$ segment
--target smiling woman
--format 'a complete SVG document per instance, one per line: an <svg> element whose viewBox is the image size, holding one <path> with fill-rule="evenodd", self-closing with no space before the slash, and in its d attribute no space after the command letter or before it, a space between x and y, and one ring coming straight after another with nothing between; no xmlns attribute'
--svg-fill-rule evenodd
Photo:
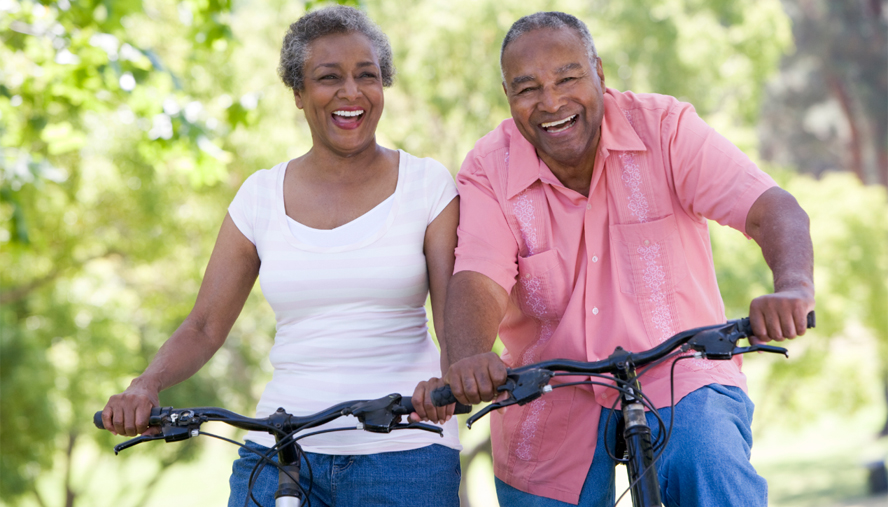
<svg viewBox="0 0 888 507"><path fill-rule="evenodd" d="M361 11L336 5L307 14L291 26L284 40L279 73L305 116L312 138L312 148L300 157L252 174L240 188L224 221L194 308L146 370L125 392L111 397L103 413L103 425L116 433L131 435L146 431L149 408L158 405L158 392L193 375L221 347L257 277L276 315L277 330L270 358L275 371L257 406L257 418L269 415L281 407L295 415L312 414L341 401L378 398L392 392L411 394L419 382L440 373L440 356L429 334L424 304L430 294L437 335L443 337L442 320L446 287L454 265L458 204L452 176L440 163L377 145L376 128L384 107L384 87L393 83L392 53L385 36ZM301 468L300 482L312 505L397 504L440 506L458 505L459 463L456 420L444 424L444 439L410 431L382 434L363 432L329 433L306 437L302 446L310 466ZM273 506L279 476L273 467L262 468L256 481L250 482L258 452L268 452L274 441L266 433L250 433L232 472L230 505L244 505L249 491L264 505ZM417 418L431 409L442 420L452 416L451 408L417 407Z"/></svg>

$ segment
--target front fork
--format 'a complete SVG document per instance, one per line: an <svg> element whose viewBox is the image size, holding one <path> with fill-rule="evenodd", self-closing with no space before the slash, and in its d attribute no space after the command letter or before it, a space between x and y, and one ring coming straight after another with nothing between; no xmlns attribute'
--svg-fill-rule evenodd
<svg viewBox="0 0 888 507"><path fill-rule="evenodd" d="M282 468L279 472L279 484L277 492L275 494L275 507L300 507L303 501L302 497L303 493L298 483L300 472L301 459L299 453L295 444L286 445L285 442L282 446L279 435L276 438L280 450L278 454L279 461ZM293 438L292 434L284 438ZM291 475L296 481L290 478Z"/></svg>
<svg viewBox="0 0 888 507"><path fill-rule="evenodd" d="M630 364L623 364L615 377L625 382L624 386L632 387L621 394L622 413L624 421L622 435L618 435L618 439L622 436L626 451L627 462L626 462L634 507L661 507L661 503L657 468L654 462L651 431L646 419L644 407L633 393L641 391L634 366Z"/></svg>

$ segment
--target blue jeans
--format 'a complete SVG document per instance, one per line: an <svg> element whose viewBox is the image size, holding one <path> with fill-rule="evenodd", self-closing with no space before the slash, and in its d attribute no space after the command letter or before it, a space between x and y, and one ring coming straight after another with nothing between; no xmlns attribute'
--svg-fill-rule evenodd
<svg viewBox="0 0 888 507"><path fill-rule="evenodd" d="M304 453L311 465L312 478L304 459L300 471L300 485L306 493L312 480L310 502L312 507L371 505L405 505L431 507L459 507L458 492L461 474L458 451L436 444L413 450L365 455L333 455ZM245 503L251 471L260 459L255 453L240 448L239 457L234 463L230 482L231 492L228 507L256 506L251 502ZM278 484L278 468L269 465L263 467L253 488L253 494L263 507L273 507ZM269 449L248 440L247 446L264 454Z"/></svg>
<svg viewBox="0 0 888 507"><path fill-rule="evenodd" d="M683 398L675 407L675 424L667 447L657 464L662 502L668 507L679 506L737 506L754 507L767 505L767 482L756 473L749 460L752 443L751 424L754 405L740 388L711 384L695 391ZM615 463L608 455L603 445L614 451L616 418L622 418L622 413L604 409L602 413L595 454L580 495L579 507L613 507L615 500ZM522 492L496 478L496 490L501 505L512 507L567 507L571 504ZM653 431L654 439L659 432L655 417L648 412L647 421ZM669 407L658 410L668 428L670 413ZM611 414L609 433L605 435L605 420Z"/></svg>

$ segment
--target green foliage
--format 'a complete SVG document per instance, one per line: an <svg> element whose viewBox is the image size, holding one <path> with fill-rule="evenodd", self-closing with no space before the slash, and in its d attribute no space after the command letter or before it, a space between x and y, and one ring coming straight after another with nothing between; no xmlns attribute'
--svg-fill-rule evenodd
<svg viewBox="0 0 888 507"><path fill-rule="evenodd" d="M311 145L309 131L275 72L280 42L288 25L319 2L200 0L100 0L48 2L0 0L0 266L0 385L4 407L0 415L0 496L6 505L61 503L66 495L83 503L139 505L152 493L151 484L168 465L198 452L198 446L143 446L137 451L160 465L97 500L88 474L98 460L130 460L110 455L111 435L91 428L92 413L142 371L161 344L189 312L224 211L242 181L254 171L303 154ZM499 46L508 27L518 17L541 9L573 12L590 24L610 87L671 94L690 100L710 123L749 150L762 87L789 42L788 22L777 1L671 0L609 2L602 0L451 1L415 0L401 2L345 1L365 9L390 37L398 71L377 136L382 144L438 159L454 172L475 141L509 116L498 65ZM875 333L886 358L888 324L877 310L887 307L885 195L840 178L817 181L780 176L811 214L815 238L820 326L813 340L799 341L807 360L788 363L768 374L775 383L819 375L831 336L842 333L848 320L857 320ZM257 289L251 297L224 347L196 377L161 394L162 404L219 405L245 412L251 410L268 372L267 353L275 322ZM744 314L751 298L770 289L770 275L753 243L712 230L718 273L730 315Z"/></svg>
<svg viewBox="0 0 888 507"><path fill-rule="evenodd" d="M791 343L784 343L790 350L789 361L752 357L750 361L767 363L762 373L765 399L757 400L767 419L779 416L784 424L789 416L794 420L816 416L825 404L850 412L873 401L865 397L867 385L881 382L888 374L888 268L888 198L884 187L876 186L865 187L852 173L830 173L820 179L776 169L773 174L782 187L794 195L809 215L815 255L815 271L817 328ZM711 233L718 280L729 318L748 314L749 300L773 289L771 275L755 243L744 239L734 231L714 225ZM873 370L863 367L871 362L876 366Z"/></svg>

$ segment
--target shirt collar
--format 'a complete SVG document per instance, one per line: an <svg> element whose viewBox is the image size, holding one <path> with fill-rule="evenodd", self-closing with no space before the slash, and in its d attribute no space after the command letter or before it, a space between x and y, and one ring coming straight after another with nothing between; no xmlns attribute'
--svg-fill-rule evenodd
<svg viewBox="0 0 888 507"><path fill-rule="evenodd" d="M514 124L514 120L508 118L506 129L510 136L508 163L507 199L511 199L538 180L552 184L560 185L560 183L551 171L538 157L532 144L526 140ZM647 151L646 147L637 134L614 97L615 91L607 88L604 98L605 112L601 129L601 138L598 149L598 156L606 158L610 151Z"/></svg>

